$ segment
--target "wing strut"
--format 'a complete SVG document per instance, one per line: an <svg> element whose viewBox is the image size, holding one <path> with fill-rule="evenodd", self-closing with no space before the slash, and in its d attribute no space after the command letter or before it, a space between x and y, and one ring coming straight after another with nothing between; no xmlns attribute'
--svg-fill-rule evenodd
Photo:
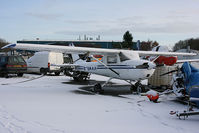
<svg viewBox="0 0 199 133"><path fill-rule="evenodd" d="M108 66L104 63L99 60L92 55L91 56L91 57L101 64L103 65L110 70L119 76L120 76L119 73L114 70Z"/></svg>

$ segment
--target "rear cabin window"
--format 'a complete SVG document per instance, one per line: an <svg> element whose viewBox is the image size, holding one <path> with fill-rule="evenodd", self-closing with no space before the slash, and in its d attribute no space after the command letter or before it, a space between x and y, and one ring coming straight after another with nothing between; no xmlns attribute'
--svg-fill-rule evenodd
<svg viewBox="0 0 199 133"><path fill-rule="evenodd" d="M117 56L107 56L107 63L117 63Z"/></svg>

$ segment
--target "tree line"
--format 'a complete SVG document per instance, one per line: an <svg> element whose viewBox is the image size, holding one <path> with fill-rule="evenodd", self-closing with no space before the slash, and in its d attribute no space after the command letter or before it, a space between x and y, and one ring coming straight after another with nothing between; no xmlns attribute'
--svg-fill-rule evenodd
<svg viewBox="0 0 199 133"><path fill-rule="evenodd" d="M136 42L133 42L133 38L132 34L128 31L126 31L123 36L123 40L121 45L123 49L127 49L142 50L147 51L152 50L152 48L157 46L160 44L156 41L150 41L152 40L144 41L140 42L139 47L140 48L135 49L137 48L133 47L133 45L137 45Z"/></svg>
<svg viewBox="0 0 199 133"><path fill-rule="evenodd" d="M186 49L189 45L190 47L190 49L199 50L199 38L193 39L195 38L189 38L191 39L181 40L174 45L173 50L176 51L180 49Z"/></svg>

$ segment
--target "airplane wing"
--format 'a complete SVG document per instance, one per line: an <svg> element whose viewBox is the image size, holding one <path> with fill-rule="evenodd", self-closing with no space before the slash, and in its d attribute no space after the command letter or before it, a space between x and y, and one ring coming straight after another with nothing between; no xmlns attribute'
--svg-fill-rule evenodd
<svg viewBox="0 0 199 133"><path fill-rule="evenodd" d="M162 56L160 55L169 56L175 56L182 55L193 56L198 54L192 53L188 53L174 52L162 52L148 51L134 51L136 52L141 56L143 56L150 55L148 56L153 55L158 55Z"/></svg>
<svg viewBox="0 0 199 133"><path fill-rule="evenodd" d="M104 54L109 53L111 54L116 53L120 53L120 51L118 50L110 49L112 50L108 49L93 48L83 47L76 47L64 46L48 45L42 44L44 45L35 44L19 43L15 44L9 44L1 48L2 49L7 48L11 48L23 50L40 51L50 51L64 53L80 53L78 54L84 53L82 54L89 52L91 54Z"/></svg>
<svg viewBox="0 0 199 133"><path fill-rule="evenodd" d="M181 63L188 62L199 62L199 59L189 59L185 60L177 60L176 64L177 63Z"/></svg>
<svg viewBox="0 0 199 133"><path fill-rule="evenodd" d="M80 53L101 54L116 54L123 53L131 55L132 57L136 54L140 55L138 56L155 55L159 55L172 56L183 55L190 56L197 55L194 53L187 53L169 52L163 52L145 51L138 51L128 50L114 49L110 49L94 48L82 47L78 47L62 46L48 45L42 44L44 45L34 44L22 43L18 43L16 44L9 44L1 48L2 49L7 48L11 48L23 50L40 51L49 51L65 53L77 53L82 54Z"/></svg>

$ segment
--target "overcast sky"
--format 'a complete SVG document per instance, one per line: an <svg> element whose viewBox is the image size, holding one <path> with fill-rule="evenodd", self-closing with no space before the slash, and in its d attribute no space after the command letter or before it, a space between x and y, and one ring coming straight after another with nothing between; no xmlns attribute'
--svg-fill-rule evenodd
<svg viewBox="0 0 199 133"><path fill-rule="evenodd" d="M38 38L41 40L76 40L80 34L82 38L84 34L94 37L101 34L101 40L121 40L124 33L128 30L133 34L134 41L141 40L141 41L154 40L158 41L161 45L172 45L181 40L199 37L199 0L0 0L0 37L8 41L13 43L18 40L27 39L32 40Z"/></svg>

